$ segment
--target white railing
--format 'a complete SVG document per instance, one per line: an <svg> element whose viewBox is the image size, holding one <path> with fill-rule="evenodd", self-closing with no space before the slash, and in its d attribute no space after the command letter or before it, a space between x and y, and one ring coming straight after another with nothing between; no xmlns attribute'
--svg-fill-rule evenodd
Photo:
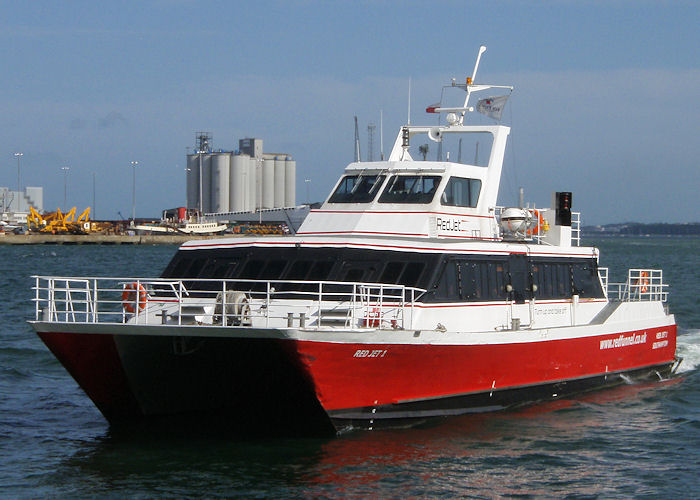
<svg viewBox="0 0 700 500"><path fill-rule="evenodd" d="M663 271L651 269L630 269L625 283L609 283L607 280L607 268L600 268L599 273L604 269L605 273L604 289L609 300L614 301L659 301L666 302L668 298L667 284L663 283Z"/></svg>
<svg viewBox="0 0 700 500"><path fill-rule="evenodd" d="M411 329L416 311L415 304L425 290L391 284L335 282L329 281L274 281L250 280L109 278L95 277L78 278L34 276L35 320L40 321L62 323L125 323L142 325L205 326L265 328L378 328Z"/></svg>

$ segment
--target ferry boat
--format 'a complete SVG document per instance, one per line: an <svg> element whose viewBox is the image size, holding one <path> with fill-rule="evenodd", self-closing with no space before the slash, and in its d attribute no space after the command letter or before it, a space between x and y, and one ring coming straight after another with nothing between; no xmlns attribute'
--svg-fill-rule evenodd
<svg viewBox="0 0 700 500"><path fill-rule="evenodd" d="M435 417L505 409L643 379L666 379L676 369L676 322L666 309L667 289L661 269L630 268L623 283L610 283L596 248L579 245L579 213L571 211L572 193L557 192L549 207L498 207L497 198L509 126L465 124L473 94L486 91L507 95L513 88L474 83L484 47L480 49L472 74L463 84L453 80L442 92L466 92L463 106L432 105L426 110L444 116L444 123L432 126L402 125L387 161L350 163L324 203L310 213L295 236L251 237L191 241L182 245L159 279L35 276L33 329L112 424L179 415L222 415L227 425L337 432L346 429L411 424ZM459 135L486 137L492 148L484 165L450 161L447 148L462 146ZM429 160L420 137L446 151L446 160ZM491 112L505 100L497 95L478 100L476 109Z"/></svg>

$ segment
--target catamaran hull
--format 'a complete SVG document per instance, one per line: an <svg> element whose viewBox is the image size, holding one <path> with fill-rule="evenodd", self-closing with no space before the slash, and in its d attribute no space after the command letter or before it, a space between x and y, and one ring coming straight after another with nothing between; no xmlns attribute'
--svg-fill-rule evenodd
<svg viewBox="0 0 700 500"><path fill-rule="evenodd" d="M410 423L434 417L499 410L625 383L631 379L657 379L669 377L674 362L676 325L667 326L579 338L493 344L440 345L430 344L333 342L294 338L249 338L227 335L219 329L217 337L58 332L39 331L39 336L84 390L110 423L117 424L153 417L176 415L223 413L231 426L249 426L326 434L347 427L375 427Z"/></svg>

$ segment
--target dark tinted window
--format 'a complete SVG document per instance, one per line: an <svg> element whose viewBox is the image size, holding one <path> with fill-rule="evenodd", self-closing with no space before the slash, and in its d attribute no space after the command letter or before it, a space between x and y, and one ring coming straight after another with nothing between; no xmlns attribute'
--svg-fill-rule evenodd
<svg viewBox="0 0 700 500"><path fill-rule="evenodd" d="M413 203L420 204L431 203L441 178L440 176L402 175L395 175L390 178L387 184L379 199L379 203Z"/></svg>
<svg viewBox="0 0 700 500"><path fill-rule="evenodd" d="M399 283L406 286L415 287L418 283L425 265L423 262L409 262L406 266L400 278Z"/></svg>
<svg viewBox="0 0 700 500"><path fill-rule="evenodd" d="M385 178L383 175L350 175L343 177L335 191L329 199L329 203L367 203L373 200Z"/></svg>
<svg viewBox="0 0 700 500"><path fill-rule="evenodd" d="M441 204L447 206L470 207L476 207L478 202L479 195L481 187L481 181L478 179L451 177L449 180L441 197Z"/></svg>
<svg viewBox="0 0 700 500"><path fill-rule="evenodd" d="M379 280L380 283L385 283L392 284L397 283L405 265L405 262L390 262L386 264L386 265Z"/></svg>

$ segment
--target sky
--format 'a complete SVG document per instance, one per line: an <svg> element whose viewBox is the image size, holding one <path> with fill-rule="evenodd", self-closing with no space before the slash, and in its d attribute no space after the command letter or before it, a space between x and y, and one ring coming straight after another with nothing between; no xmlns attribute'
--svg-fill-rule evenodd
<svg viewBox="0 0 700 500"><path fill-rule="evenodd" d="M98 219L130 218L134 172L130 163L137 160L135 190L136 217L158 217L162 209L185 205L185 156L199 130L212 133L214 148L237 149L239 138L262 137L265 151L290 153L297 162L297 202L323 200L354 154L354 115L358 118L364 158L367 151L367 124L376 123L374 158L379 156L379 120L382 113L384 152L388 154L400 126L407 122L409 78L411 82L411 123L433 125L436 119L423 109L439 100L442 86L471 73L479 45L487 46L476 82L515 86L501 122L512 127L498 203L513 206L522 186L527 200L547 207L553 191L573 191L573 210L581 211L583 225L623 222L700 222L700 126L700 2L687 0L527 1L263 1L151 0L110 2L76 1L0 2L0 113L0 186L17 189L17 152L21 152L21 186L43 186L46 211L64 205L64 190L69 208L92 206ZM477 123L494 123L470 116Z"/></svg>

